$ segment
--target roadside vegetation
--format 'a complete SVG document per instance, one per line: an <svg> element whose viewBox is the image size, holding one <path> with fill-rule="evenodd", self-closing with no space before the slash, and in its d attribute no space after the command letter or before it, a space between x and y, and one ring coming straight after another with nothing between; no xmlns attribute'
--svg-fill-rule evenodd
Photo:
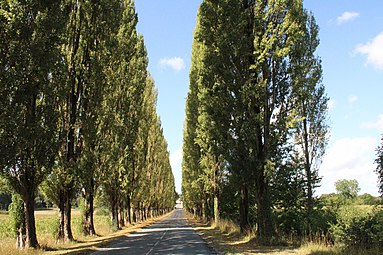
<svg viewBox="0 0 383 255"><path fill-rule="evenodd" d="M75 240L74 232L81 232L86 236L97 235L94 213L96 197L107 208L112 220L112 230L118 230L125 225L164 214L172 209L176 199L174 177L171 168L167 143L164 136L160 118L156 112L157 91L148 71L148 58L143 36L136 31L138 19L133 0L93 1L0 1L0 110L0 189L1 209L10 210L12 231L8 230L7 236L15 238L20 249L41 247L44 236L38 236L40 226L35 217L35 208L47 206L37 204L42 201L58 208L59 213L57 218L43 224L50 225L48 232L56 232L55 238L60 242L71 242ZM79 206L81 215L75 218L72 214L72 206ZM81 231L72 229L74 217L76 229L81 224Z"/></svg>
<svg viewBox="0 0 383 255"><path fill-rule="evenodd" d="M211 242L214 247L219 251L225 254L262 254L266 252L269 254L298 254L307 255L314 254L355 255L374 254L379 255L383 250L383 202L381 198L372 196L368 194L357 195L358 189L358 182L355 180L341 180L336 183L337 193L325 194L319 197L318 201L322 206L315 219L318 225L323 226L319 231L311 235L300 236L293 232L295 228L299 225L299 220L303 220L302 216L294 216L294 218L282 217L283 213L276 211L275 216L280 219L275 223L276 231L284 233L276 238L267 246L263 246L259 244L254 228L246 232L242 233L238 223L233 220L221 218L219 222L189 214L189 218L196 228L203 233L204 238ZM290 227L290 232L285 231Z"/></svg>
<svg viewBox="0 0 383 255"><path fill-rule="evenodd" d="M50 209L40 209L35 212L36 216L36 231L38 236L41 249L24 249L22 250L16 249L15 240L11 217L7 212L3 211L0 214L0 253L9 255L24 254L50 254L54 255L65 254L88 254L100 247L104 247L111 241L120 236L135 232L136 230L153 223L158 220L162 219L166 215L156 218L148 218L147 220L138 222L133 224L127 225L118 231L113 230L112 222L109 210L105 208L96 209L94 217L94 223L97 236L88 236L83 234L81 212L78 208L72 210L72 218L71 223L73 227L73 233L74 241L70 242L61 242L57 240L58 228L58 208L52 208Z"/></svg>
<svg viewBox="0 0 383 255"><path fill-rule="evenodd" d="M318 197L316 190L321 184L320 168L330 135L328 112L329 100L323 78L321 57L316 54L320 43L318 26L313 13L305 9L302 0L283 1L273 0L233 0L219 1L203 0L200 6L194 33L189 89L186 104L182 169L183 173L182 194L185 208L197 218L213 223L225 232L236 232L239 228L240 236L235 242L252 243L251 247L300 246L325 245L336 252L373 253L382 252L382 200L366 194L358 197L359 188L356 180L340 180L335 184L337 193ZM378 187L383 195L383 144L378 147L375 161Z"/></svg>

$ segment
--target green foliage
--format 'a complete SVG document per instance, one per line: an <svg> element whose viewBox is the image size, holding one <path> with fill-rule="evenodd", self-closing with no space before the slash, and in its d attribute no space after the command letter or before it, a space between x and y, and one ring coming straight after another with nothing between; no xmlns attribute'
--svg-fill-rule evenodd
<svg viewBox="0 0 383 255"><path fill-rule="evenodd" d="M375 170L378 176L379 190L382 196L383 196L383 136L381 140L381 145L377 147L376 152L376 157L375 162L376 166L376 170Z"/></svg>
<svg viewBox="0 0 383 255"><path fill-rule="evenodd" d="M156 111L156 90L147 70L148 60L143 38L136 30L138 20L133 0L119 1L115 0L85 1L45 1L37 3L32 1L1 1L0 9L0 108L4 109L0 114L0 146L8 149L1 151L0 160L1 190L3 175L13 190L22 195L24 202L32 202L38 194L37 205L44 205L45 200L52 201L63 212L71 213L71 204L79 194L84 200L83 218L90 224L91 204L98 190L101 198L109 199L105 204L110 205L113 196L113 214L117 215L116 210L126 210L134 205L140 210L154 208L160 213L173 207L175 202L174 179L169 160L169 154L160 121ZM59 237L68 240L72 239L70 223L55 228L50 232L60 231ZM30 243L33 247L38 245L35 237ZM42 194L38 193L39 184ZM29 207L32 203L24 203Z"/></svg>
<svg viewBox="0 0 383 255"><path fill-rule="evenodd" d="M59 121L59 103L63 98L60 92L63 85L62 67L63 59L60 52L63 41L63 30L66 20L63 1L45 1L41 2L29 1L1 1L0 6L0 59L0 106L2 110L0 114L0 148L8 148L0 153L0 174L7 179L12 190L22 196L25 204L25 214L32 216L27 218L26 245L32 247L38 247L34 224L34 196L39 185L51 171L56 158L60 142L57 126Z"/></svg>
<svg viewBox="0 0 383 255"><path fill-rule="evenodd" d="M59 231L59 221L56 213L52 215L48 215L44 217L40 217L36 219L36 232L41 234L45 234L49 236L53 239L56 239ZM77 220L77 217L74 217L74 220ZM46 211L49 212L51 211Z"/></svg>
<svg viewBox="0 0 383 255"><path fill-rule="evenodd" d="M95 211L95 215L104 216L109 216L110 214L110 210L106 207L102 207L100 208L99 208Z"/></svg>
<svg viewBox="0 0 383 255"><path fill-rule="evenodd" d="M314 54L319 43L318 34L318 27L313 16L305 11L301 0L287 1L212 1L206 0L200 5L194 36L189 89L186 105L186 117L184 130L183 159L183 194L186 207L197 215L208 216L211 211L211 200L218 197L221 202L221 214L227 218L239 221L242 231L248 230L251 224L256 224L260 241L267 243L273 234L273 209L277 217L279 231L292 231L300 235L304 233L301 222L307 227L314 211L314 191L320 180L317 173L327 141L327 99L322 81L322 73L320 59Z"/></svg>
<svg viewBox="0 0 383 255"><path fill-rule="evenodd" d="M20 230L21 230L26 227L25 226L24 205L23 201L20 196L21 195L15 194L13 195L12 196L12 202L9 207L9 214L11 218L11 222L13 237L16 237Z"/></svg>
<svg viewBox="0 0 383 255"><path fill-rule="evenodd" d="M373 210L369 208L354 206L345 206L341 208L337 214L337 222L331 229L336 241L342 244L347 248L357 248L361 249L366 248L370 249L374 248L383 249L383 211L380 207Z"/></svg>
<svg viewBox="0 0 383 255"><path fill-rule="evenodd" d="M357 180L348 180L344 179L342 180L338 180L335 184L336 190L339 196L343 203L348 203L353 202L356 198L360 190L359 185Z"/></svg>
<svg viewBox="0 0 383 255"><path fill-rule="evenodd" d="M356 204L361 205L368 205L372 206L381 205L382 203L382 199L379 197L375 197L367 193L364 194L360 195L359 195L356 200Z"/></svg>
<svg viewBox="0 0 383 255"><path fill-rule="evenodd" d="M4 215L0 215L3 217L0 217L0 240L7 238L13 238L15 237L15 233L14 233L12 221L9 218L7 214L5 218Z"/></svg>

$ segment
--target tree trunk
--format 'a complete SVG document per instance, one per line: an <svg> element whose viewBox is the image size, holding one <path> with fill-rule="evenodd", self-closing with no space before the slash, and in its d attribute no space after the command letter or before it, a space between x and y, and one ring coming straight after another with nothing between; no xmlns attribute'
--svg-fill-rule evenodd
<svg viewBox="0 0 383 255"><path fill-rule="evenodd" d="M26 234L25 221L24 223L21 227L17 229L16 245L16 249L22 250L20 249L22 249L26 246L25 241L26 243Z"/></svg>
<svg viewBox="0 0 383 255"><path fill-rule="evenodd" d="M60 192L59 202L58 207L59 207L60 215L59 230L57 238L60 241L65 242L69 242L74 240L71 228L71 206L70 191L62 189Z"/></svg>
<svg viewBox="0 0 383 255"><path fill-rule="evenodd" d="M119 226L118 213L118 209L117 200L115 195L111 195L113 196L111 200L112 200L111 206L112 216L112 222L113 230L115 231L119 230Z"/></svg>
<svg viewBox="0 0 383 255"><path fill-rule="evenodd" d="M309 151L308 138L308 132L307 121L306 117L303 121L304 127L304 144L305 164L304 162L307 179L307 227L308 233L310 236L311 232L311 220L313 208L313 185L311 167L311 163ZM304 112L306 112L305 110L304 108Z"/></svg>
<svg viewBox="0 0 383 255"><path fill-rule="evenodd" d="M15 202L17 201L13 200L16 199L16 196L12 196L12 202L17 208L16 212L17 214L16 218L20 220L20 222L15 223L17 224L16 229L17 227L16 245L16 249L20 249L19 250L23 249L26 245L26 234L25 211L25 203L20 201Z"/></svg>
<svg viewBox="0 0 383 255"><path fill-rule="evenodd" d="M251 228L249 221L248 215L249 213L249 206L248 191L247 187L243 185L241 188L240 193L240 229L242 233L243 233L250 230Z"/></svg>
<svg viewBox="0 0 383 255"><path fill-rule="evenodd" d="M71 202L70 193L68 192L66 192L65 208L64 223L64 237L66 242L70 242L74 240L71 228Z"/></svg>
<svg viewBox="0 0 383 255"><path fill-rule="evenodd" d="M130 197L128 194L127 199L127 219L129 224L132 224L131 211L131 204Z"/></svg>
<svg viewBox="0 0 383 255"><path fill-rule="evenodd" d="M38 248L39 246L37 239L36 233L35 220L34 212L35 210L35 201L34 192L27 192L24 198L25 219L25 227L26 233L25 247L30 248Z"/></svg>
<svg viewBox="0 0 383 255"><path fill-rule="evenodd" d="M121 203L123 202L119 203L119 223L120 227L124 227L125 226L125 222L124 211L123 203Z"/></svg>
<svg viewBox="0 0 383 255"><path fill-rule="evenodd" d="M215 223L218 223L220 219L220 215L219 200L220 193L219 188L219 170L220 166L219 165L219 160L217 156L216 158L216 162L214 174L214 190L213 209L213 214Z"/></svg>
<svg viewBox="0 0 383 255"><path fill-rule="evenodd" d="M65 191L64 193L63 189L60 189L59 195L59 199L58 206L60 215L59 222L59 230L57 234L57 240L60 241L64 242L65 237L64 233L65 219L65 202L64 204L65 196Z"/></svg>
<svg viewBox="0 0 383 255"><path fill-rule="evenodd" d="M262 176L258 182L257 189L257 232L258 240L260 244L269 245L273 234L272 223L271 210L269 192L268 188L268 184L265 180L263 173Z"/></svg>
<svg viewBox="0 0 383 255"><path fill-rule="evenodd" d="M220 220L220 216L219 201L219 196L217 193L216 196L214 198L214 217L215 223L218 223Z"/></svg>
<svg viewBox="0 0 383 255"><path fill-rule="evenodd" d="M206 201L203 201L202 206L202 219L205 220L206 220Z"/></svg>
<svg viewBox="0 0 383 255"><path fill-rule="evenodd" d="M138 219L137 214L137 209L135 208L133 208L133 222L136 223L137 223Z"/></svg>
<svg viewBox="0 0 383 255"><path fill-rule="evenodd" d="M84 202L83 223L83 231L85 236L93 235L97 235L96 234L94 227L94 179L90 177L90 183L89 192L85 191L83 194Z"/></svg>

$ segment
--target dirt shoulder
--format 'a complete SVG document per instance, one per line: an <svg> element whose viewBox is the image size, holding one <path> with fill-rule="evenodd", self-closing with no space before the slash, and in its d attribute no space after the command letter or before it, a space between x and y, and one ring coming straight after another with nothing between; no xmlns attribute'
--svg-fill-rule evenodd
<svg viewBox="0 0 383 255"><path fill-rule="evenodd" d="M90 238L89 239L62 246L57 249L51 250L48 249L44 254L60 255L65 254L78 254L85 255L93 253L98 248L105 247L111 242L112 242L120 237L124 236L128 236L128 235L136 232L140 229L147 226L151 225L169 216L172 212L164 215L157 218L151 219L141 223L139 223L125 227L123 229L106 236Z"/></svg>
<svg viewBox="0 0 383 255"><path fill-rule="evenodd" d="M241 254L248 255L252 254L261 255L267 254L278 255L315 255L324 254L329 255L338 253L333 252L328 248L315 245L306 245L299 248L286 246L279 246L265 247L257 245L253 236L249 235L247 236L241 235L238 231L234 231L228 226L224 232L218 227L212 226L211 224L197 220L188 213L188 220L201 235L215 250L221 254Z"/></svg>

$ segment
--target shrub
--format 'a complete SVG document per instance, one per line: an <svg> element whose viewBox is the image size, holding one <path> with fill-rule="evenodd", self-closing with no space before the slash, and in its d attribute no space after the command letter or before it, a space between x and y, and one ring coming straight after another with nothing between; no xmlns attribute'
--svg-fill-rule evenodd
<svg viewBox="0 0 383 255"><path fill-rule="evenodd" d="M341 208L337 216L337 224L333 225L331 229L336 241L342 244L347 248L357 249L360 248L383 248L383 210L379 208L375 208L373 211L365 208L354 206L350 206Z"/></svg>
<svg viewBox="0 0 383 255"><path fill-rule="evenodd" d="M24 221L25 223L24 216L24 205L20 195L16 194L12 194L12 202L9 206L9 214L11 217L13 237L16 237L19 231L21 231L24 227Z"/></svg>
<svg viewBox="0 0 383 255"><path fill-rule="evenodd" d="M97 208L99 209L95 210L95 215L102 216L108 216L110 215L110 211L109 209L105 207L100 207L102 208Z"/></svg>

